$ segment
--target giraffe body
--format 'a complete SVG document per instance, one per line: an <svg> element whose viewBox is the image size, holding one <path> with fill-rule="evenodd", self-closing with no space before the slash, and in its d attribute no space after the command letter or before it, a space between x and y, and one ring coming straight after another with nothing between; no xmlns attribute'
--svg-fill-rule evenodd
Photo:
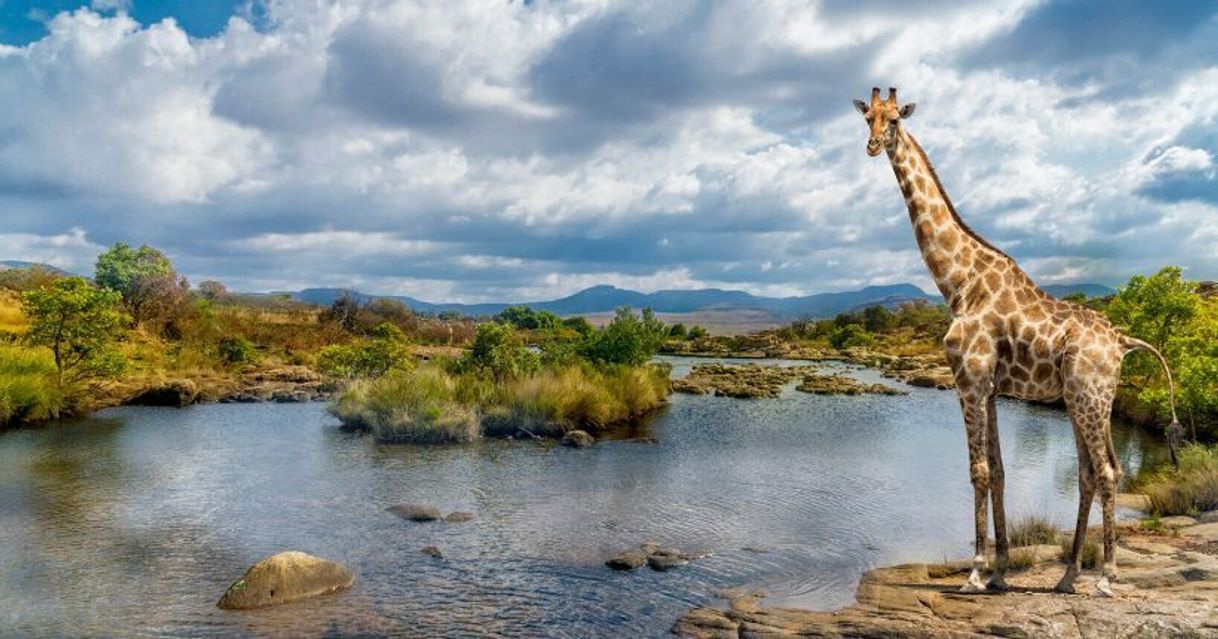
<svg viewBox="0 0 1218 639"><path fill-rule="evenodd" d="M1069 566L1057 589L1071 593L1078 571L1090 506L1097 490L1101 496L1104 530L1104 567L1096 593L1111 596L1110 581L1116 578L1114 550L1114 516L1116 488L1123 474L1110 437L1111 408L1124 356L1133 349L1152 350L1167 369L1161 354L1143 342L1123 335L1096 311L1051 297L1036 286L1015 261L970 229L957 214L923 150L900 123L914 111L912 103L899 108L892 88L887 101L880 100L878 88L873 90L871 103L854 102L872 128L867 153L876 157L882 147L887 153L908 208L917 244L936 284L952 311L953 321L944 340L947 359L954 374L966 428L970 478L975 491L975 566L962 590L982 591L981 573L986 564L987 510L993 510L996 558L988 588L1004 590L1008 553L1004 501L1004 473L998 435L995 399L998 395L1041 401L1064 399L1073 428L1079 457L1080 504Z"/></svg>

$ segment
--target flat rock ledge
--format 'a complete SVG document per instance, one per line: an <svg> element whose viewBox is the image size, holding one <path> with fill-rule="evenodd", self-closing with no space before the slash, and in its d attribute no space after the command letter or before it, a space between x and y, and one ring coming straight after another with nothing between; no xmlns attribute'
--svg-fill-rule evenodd
<svg viewBox="0 0 1218 639"><path fill-rule="evenodd" d="M238 610L249 609L301 600L349 588L355 580L354 574L342 564L298 551L286 551L266 558L249 568L244 575L230 586L217 603L218 608Z"/></svg>
<svg viewBox="0 0 1218 639"><path fill-rule="evenodd" d="M1051 591L1065 569L1054 546L1042 546L1016 550L1028 554L1030 567L1008 573L1009 591L1002 593L962 594L957 591L968 573L968 561L939 564L908 564L871 570L861 578L855 605L829 612L764 607L758 595L747 595L731 600L728 610L703 607L687 612L671 630L678 636L705 638L771 637L930 637L934 638L997 637L1097 638L1102 637L1218 637L1218 525L1202 524L1181 528L1177 534L1150 534L1125 528L1117 550L1119 580L1113 585L1117 596L1111 599L1091 597L1098 572L1086 569L1075 584L1078 595L1063 595Z"/></svg>

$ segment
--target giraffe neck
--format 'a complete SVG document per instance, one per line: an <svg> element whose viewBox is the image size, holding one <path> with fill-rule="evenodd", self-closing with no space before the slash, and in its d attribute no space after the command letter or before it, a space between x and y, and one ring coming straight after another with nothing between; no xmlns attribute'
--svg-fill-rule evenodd
<svg viewBox="0 0 1218 639"><path fill-rule="evenodd" d="M964 307L982 301L976 298L986 295L985 286L971 286L983 280L988 271L1014 267L1013 261L974 232L959 218L924 152L913 137L901 127L898 131L897 144L887 151L898 182L907 204L916 239L922 255L939 290L954 312L960 315Z"/></svg>

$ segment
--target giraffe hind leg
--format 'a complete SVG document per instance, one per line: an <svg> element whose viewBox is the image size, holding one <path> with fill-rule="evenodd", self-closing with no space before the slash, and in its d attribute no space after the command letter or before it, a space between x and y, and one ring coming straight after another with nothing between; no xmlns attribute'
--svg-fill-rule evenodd
<svg viewBox="0 0 1218 639"><path fill-rule="evenodd" d="M997 414L995 398L992 394L987 400L986 413L986 432L990 498L995 536L995 564L986 588L990 590L1002 591L1009 588L1004 578L1009 562L1009 546L1005 516L1004 495L1004 472L997 423Z"/></svg>
<svg viewBox="0 0 1218 639"><path fill-rule="evenodd" d="M1075 592L1074 583L1081 569L1081 558L1085 540L1090 509L1094 496L1095 487L1092 478L1092 467L1089 454L1082 440L1082 435L1076 430L1075 437L1078 454L1080 499L1078 513L1073 541L1067 560L1067 568L1065 573L1054 589L1058 592L1071 594Z"/></svg>

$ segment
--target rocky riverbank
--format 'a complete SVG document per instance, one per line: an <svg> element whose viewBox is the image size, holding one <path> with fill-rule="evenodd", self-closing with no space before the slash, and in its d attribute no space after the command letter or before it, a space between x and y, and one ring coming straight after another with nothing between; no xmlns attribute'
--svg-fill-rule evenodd
<svg viewBox="0 0 1218 639"><path fill-rule="evenodd" d="M120 405L176 406L182 407L198 403L304 402L328 399L334 389L316 372L306 366L282 366L278 367L256 367L231 375L211 373L187 377L169 378L133 378L95 383L90 390L91 403L89 411Z"/></svg>
<svg viewBox="0 0 1218 639"><path fill-rule="evenodd" d="M1025 567L1008 573L1009 591L1002 593L961 594L958 590L969 569L969 561L934 564L909 564L874 569L861 577L856 604L830 612L765 606L759 595L749 594L730 600L726 609L696 608L681 618L672 629L675 635L702 638L773 637L973 637L978 636L1087 638L1094 637L1218 637L1218 523L1201 523L1185 518L1165 532L1153 533L1134 527L1122 528L1117 550L1119 580L1114 584L1115 598L1091 597L1097 571L1085 571L1075 584L1079 594L1065 595L1051 591L1063 570L1058 546L1033 546L1012 551Z"/></svg>

